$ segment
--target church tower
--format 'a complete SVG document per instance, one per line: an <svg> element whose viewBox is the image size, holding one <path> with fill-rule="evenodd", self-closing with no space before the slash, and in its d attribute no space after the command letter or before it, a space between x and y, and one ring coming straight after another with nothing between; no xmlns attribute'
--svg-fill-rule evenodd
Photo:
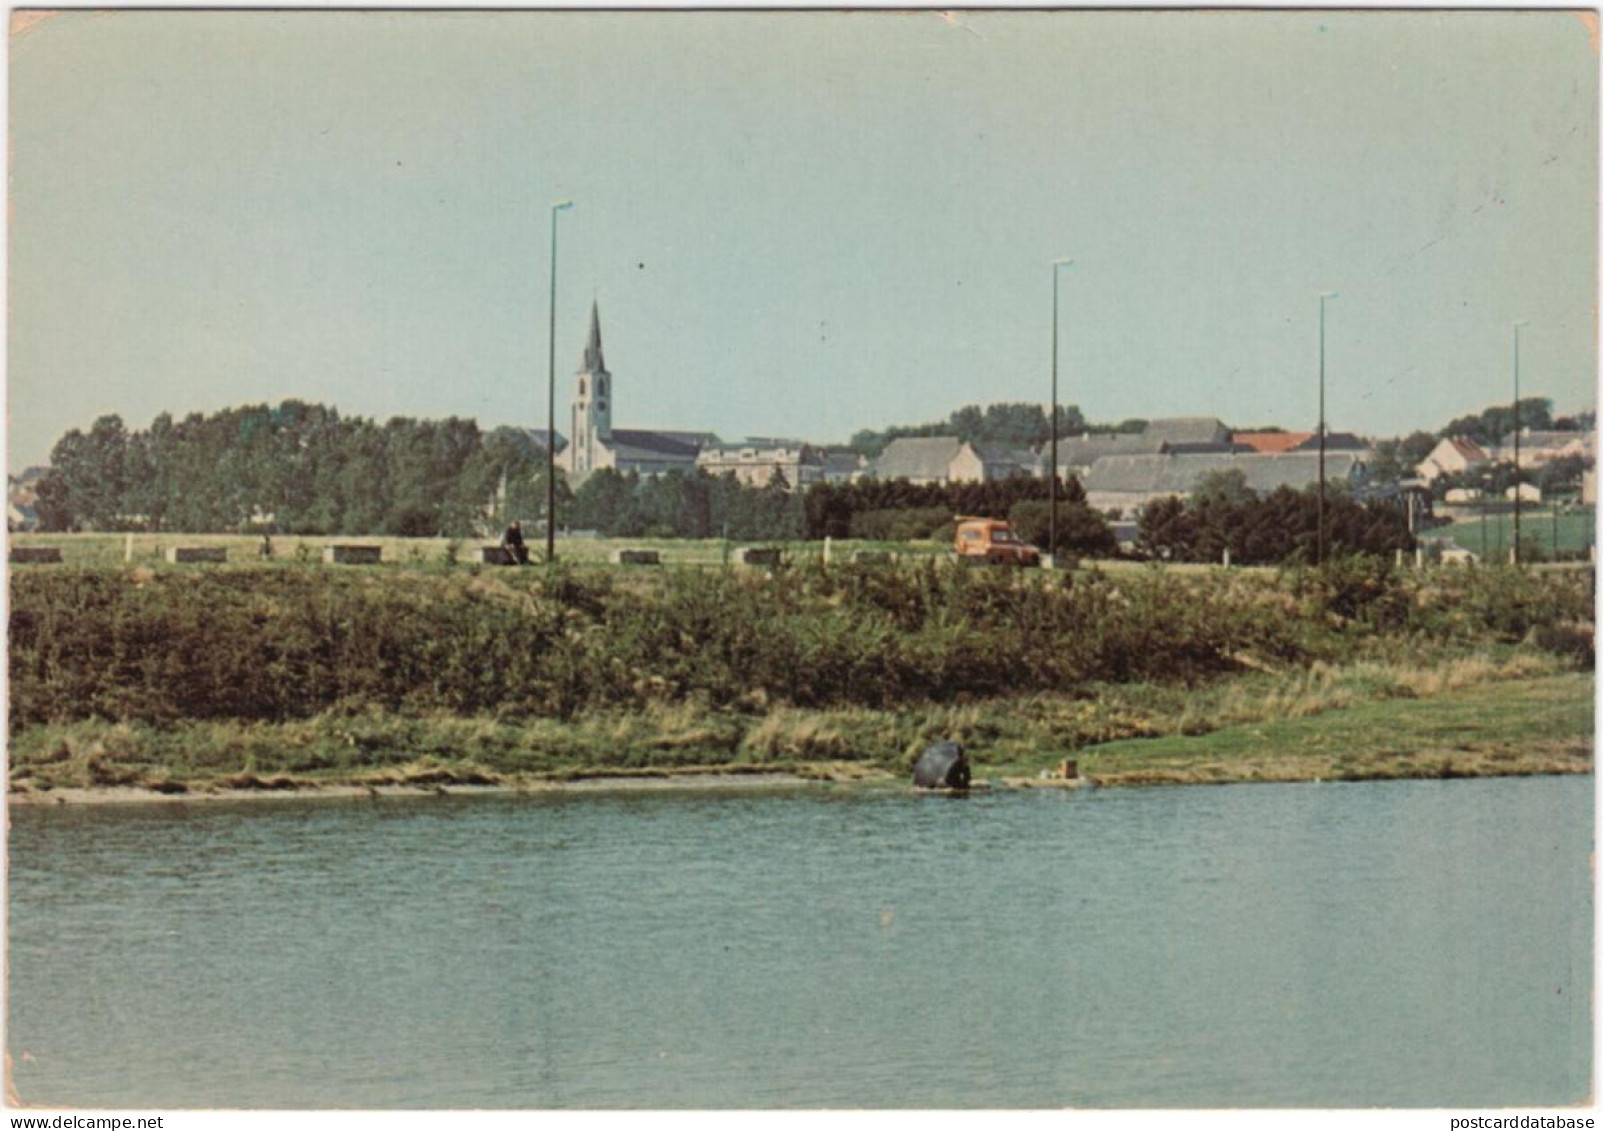
<svg viewBox="0 0 1603 1131"><path fill-rule="evenodd" d="M605 458L604 450L610 443L612 435L611 418L611 375L605 370L597 305L593 302L590 328L580 367L575 377L575 393L572 403L571 443L572 456L568 470L581 475L611 463Z"/></svg>

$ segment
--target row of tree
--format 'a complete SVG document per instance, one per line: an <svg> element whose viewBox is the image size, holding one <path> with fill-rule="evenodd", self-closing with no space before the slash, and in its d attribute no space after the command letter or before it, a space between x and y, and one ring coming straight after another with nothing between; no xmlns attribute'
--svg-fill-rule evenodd
<svg viewBox="0 0 1603 1131"><path fill-rule="evenodd" d="M245 406L176 420L163 413L145 430L128 430L118 416L103 416L86 432L71 430L54 446L49 469L37 484L36 509L45 530L220 531L262 526L292 533L319 534L466 535L496 526L504 515L539 513L545 496L545 450L526 432L505 427L486 432L470 419L421 420L396 417L381 425L362 417L342 417L335 408L288 400L277 406Z"/></svg>
<svg viewBox="0 0 1603 1131"><path fill-rule="evenodd" d="M1299 492L1285 485L1262 495L1250 488L1240 470L1224 470L1205 475L1189 499L1167 498L1150 501L1139 511L1137 547L1144 556L1166 561L1219 562L1227 551L1233 564L1312 563L1318 559L1320 501L1317 487ZM1360 503L1343 489L1332 489L1326 493L1324 508L1325 557L1357 554L1386 555L1415 547L1404 508L1385 502Z"/></svg>
<svg viewBox="0 0 1603 1131"><path fill-rule="evenodd" d="M848 445L851 449L869 457L878 456L893 439L908 437L954 436L965 442L1009 448L1036 448L1048 442L1052 434L1051 419L1043 406L1033 403L1004 403L985 406L969 405L952 412L946 420L916 425L893 425L881 430L861 430L853 435ZM1137 432L1146 426L1146 420L1131 419L1115 424L1093 424L1087 421L1077 405L1059 405L1057 411L1057 433L1060 438L1087 432Z"/></svg>
<svg viewBox="0 0 1603 1131"><path fill-rule="evenodd" d="M1022 476L980 483L915 484L902 480L813 485L804 491L791 491L781 478L762 488L743 487L732 478L672 471L656 477L602 470L588 476L573 497L568 518L575 527L594 530L606 537L727 538L738 540L817 540L825 537L897 541L947 537L957 515L1009 516L1019 520L1024 536L1046 547L1050 507L1048 481ZM1058 526L1062 550L1085 554L1116 550L1108 522L1088 507L1079 481L1070 480L1060 488Z"/></svg>

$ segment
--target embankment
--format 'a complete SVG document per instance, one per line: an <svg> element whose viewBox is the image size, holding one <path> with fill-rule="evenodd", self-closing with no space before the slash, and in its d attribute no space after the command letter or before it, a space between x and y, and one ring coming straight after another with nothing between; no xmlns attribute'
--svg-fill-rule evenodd
<svg viewBox="0 0 1603 1131"><path fill-rule="evenodd" d="M1458 691L1484 684L1557 688L1559 697L1586 703L1585 719L1568 710L1562 759L1457 758L1452 772L1539 772L1590 765L1591 573L1537 574L1506 569L1405 572L1361 560L1281 574L1136 572L1043 574L958 570L933 561L911 566L811 566L780 572L671 572L645 579L603 569L410 571L400 567L342 572L291 568L14 570L11 630L11 790L136 787L178 794L224 788L268 791L325 784L429 788L540 783L594 774L788 770L828 778L902 772L924 742L950 734L968 741L982 774L1032 780L1067 755L1107 782L1273 777L1267 763L1289 765L1278 734L1263 733L1253 760L1213 758L1208 774L1148 766L1145 776L1102 760L1135 757L1120 740L1171 740L1197 750L1200 736L1305 719L1316 734L1365 703L1395 710L1426 699L1465 716L1460 743L1493 742L1498 724ZM1440 770L1442 742L1421 732L1407 751L1385 748L1351 774ZM1306 764L1285 773L1342 777L1340 767Z"/></svg>

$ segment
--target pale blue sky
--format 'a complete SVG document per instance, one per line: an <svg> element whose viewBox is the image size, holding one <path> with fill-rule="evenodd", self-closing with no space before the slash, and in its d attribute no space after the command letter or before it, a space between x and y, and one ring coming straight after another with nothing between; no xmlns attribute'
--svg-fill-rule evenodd
<svg viewBox="0 0 1603 1131"><path fill-rule="evenodd" d="M1048 398L1052 257L1077 259L1063 278L1062 398L1100 420L1209 412L1238 425L1315 422L1319 291L1341 291L1328 310L1330 427L1389 436L1509 397L1512 320L1525 317L1524 386L1570 410L1594 402L1598 71L1594 32L1569 13L553 13L126 13L58 15L12 36L9 468L42 461L61 432L109 411L142 428L156 415L299 397L364 415L476 416L482 424L544 424L549 203L574 198L562 220L557 335L560 428L592 298L599 299L619 425L844 440L854 429L934 419L963 404Z"/></svg>

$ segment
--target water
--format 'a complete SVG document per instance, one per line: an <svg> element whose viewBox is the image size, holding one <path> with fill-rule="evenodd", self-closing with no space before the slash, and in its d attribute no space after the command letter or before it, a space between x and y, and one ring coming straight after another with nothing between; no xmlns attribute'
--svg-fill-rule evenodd
<svg viewBox="0 0 1603 1131"><path fill-rule="evenodd" d="M1582 1102L1590 1091L1592 781L1590 777L991 794L961 799L800 791L18 809L10 815L8 1048L24 1102L129 1107L900 1107L1526 1105Z"/></svg>

